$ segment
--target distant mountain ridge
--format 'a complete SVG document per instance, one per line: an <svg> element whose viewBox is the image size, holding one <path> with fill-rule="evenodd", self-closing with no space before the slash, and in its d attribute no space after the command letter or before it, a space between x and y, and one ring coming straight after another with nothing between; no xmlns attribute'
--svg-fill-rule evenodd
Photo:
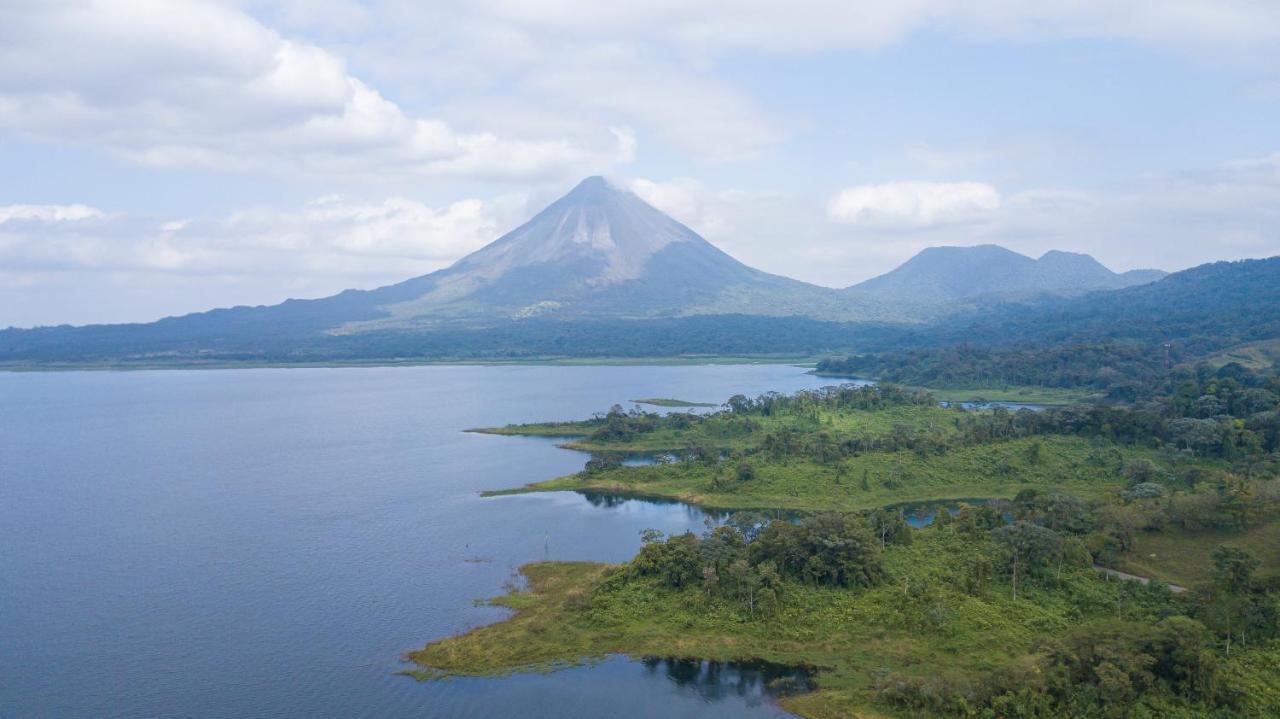
<svg viewBox="0 0 1280 719"><path fill-rule="evenodd" d="M515 229L443 270L372 290L348 290L323 299L286 301L277 305L220 309L147 323L0 331L0 362L140 360L166 362L176 358L312 362L327 357L369 358L462 357L504 352L521 357L537 347L539 353L596 353L591 336L632 353L632 335L669 352L686 344L698 353L731 346L736 353L753 344L751 333L772 333L753 342L768 352L850 347L945 318L975 317L1008 305L1042 306L1046 300L1110 291L1159 279L1164 273L1152 269L1116 274L1087 255L1052 251L1035 260L995 245L929 248L891 272L842 290L813 285L751 268L712 245L691 229L603 178L591 177ZM674 334L658 341L665 326Z"/></svg>
<svg viewBox="0 0 1280 719"><path fill-rule="evenodd" d="M1034 259L999 246L990 244L970 247L932 247L924 250L894 270L850 287L843 291L850 296L873 296L882 301L910 301L932 303L945 303L983 298L1014 298L1041 294L1074 295L1097 290L1112 290L1158 280L1167 274L1158 270L1138 270L1122 273L1114 273L1089 255L1054 250Z"/></svg>

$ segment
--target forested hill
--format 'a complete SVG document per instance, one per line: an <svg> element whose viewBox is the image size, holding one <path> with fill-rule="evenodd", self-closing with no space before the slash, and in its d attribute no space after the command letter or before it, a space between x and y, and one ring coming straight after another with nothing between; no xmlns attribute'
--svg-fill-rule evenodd
<svg viewBox="0 0 1280 719"><path fill-rule="evenodd" d="M840 376L872 377L885 381L936 387L991 388L1013 385L1092 389L1118 400L1133 400L1148 395L1155 388L1186 378L1182 368L1198 364L1223 349L1280 338L1280 258L1209 264L1176 274L1154 284L1066 300L1045 301L1033 306L1003 305L982 314L920 330L866 336L860 354L825 359L818 365L819 372ZM1235 356L1225 352L1213 367Z"/></svg>
<svg viewBox="0 0 1280 719"><path fill-rule="evenodd" d="M1229 346L1280 337L1280 256L1266 259L1211 263L1175 273L1155 283L1072 298L1045 299L1025 304L1006 303L870 343L876 349L972 344L982 346L1023 346L1038 347L1106 341L1120 341L1144 344L1174 343L1187 356L1201 356Z"/></svg>

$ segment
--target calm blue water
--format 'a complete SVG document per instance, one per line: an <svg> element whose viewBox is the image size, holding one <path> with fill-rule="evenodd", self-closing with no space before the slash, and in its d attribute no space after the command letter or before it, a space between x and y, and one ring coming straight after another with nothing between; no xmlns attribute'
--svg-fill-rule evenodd
<svg viewBox="0 0 1280 719"><path fill-rule="evenodd" d="M793 367L751 365L687 367L456 367L0 374L0 717L586 717L777 716L750 673L720 668L721 682L680 682L670 673L625 658L553 674L422 683L396 675L402 653L439 637L503 618L498 609L473 606L473 599L497 595L518 565L541 558L622 561L635 553L640 529L701 529L705 515L681 504L595 501L570 492L480 499L480 489L510 487L578 470L587 458L544 441L463 433L463 428L548 419L576 419L632 398L658 396L718 402L737 392L789 391L832 383Z"/></svg>

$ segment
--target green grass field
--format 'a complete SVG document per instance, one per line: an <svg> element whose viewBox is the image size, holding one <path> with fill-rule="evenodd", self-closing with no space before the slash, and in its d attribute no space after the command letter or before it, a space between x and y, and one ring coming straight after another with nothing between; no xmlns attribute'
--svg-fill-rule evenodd
<svg viewBox="0 0 1280 719"><path fill-rule="evenodd" d="M930 387L918 387L932 393L939 401L956 402L1004 402L1034 405L1055 406L1073 404L1093 398L1095 392L1085 389L1008 385L998 387L984 388ZM811 374L836 380L873 379L834 373L822 372L814 370Z"/></svg>
<svg viewBox="0 0 1280 719"><path fill-rule="evenodd" d="M1136 534L1133 550L1122 556L1115 568L1139 575L1157 577L1171 583L1191 586L1208 580L1213 568L1211 552L1220 545L1231 545L1249 549L1263 562L1257 573L1262 578L1280 576L1280 520L1273 520L1246 530L1206 530L1194 532L1147 532Z"/></svg>
<svg viewBox="0 0 1280 719"><path fill-rule="evenodd" d="M955 448L944 455L920 456L912 451L867 453L843 461L840 468L805 461L767 462L752 456L755 478L745 482L726 477L732 467L683 462L615 469L587 475L572 475L513 489L486 493L492 495L540 491L572 490L673 499L711 508L726 509L859 510L904 502L972 498L1008 498L1027 488L1058 491L1086 498L1097 498L1124 485L1114 466L1098 466L1085 461L1093 447L1087 439L1065 436L1050 436ZM1123 457L1157 459L1151 450L1116 447ZM1027 449L1033 442L1041 445L1039 461L1030 463ZM718 473L723 481L712 484Z"/></svg>
<svg viewBox="0 0 1280 719"><path fill-rule="evenodd" d="M725 413L703 418L684 429L664 428L640 434L626 441L599 441L588 438L600 425L591 421L522 424L469 430L475 432L515 436L570 437L581 438L565 443L567 448L597 452L663 452L680 451L693 444L721 450L744 449L758 446L767 433L787 429L805 433L826 430L836 438L854 435L881 435L892 431L898 425L947 433L953 432L958 410L935 406L905 405L873 411L838 412L820 411L810 417L788 414L764 417L754 415L743 417Z"/></svg>
<svg viewBox="0 0 1280 719"><path fill-rule="evenodd" d="M1059 406L1077 403L1092 398L1092 393L1086 390L1045 387L1025 387L1014 386L1001 388L987 389L925 388L940 401L955 402L1005 402L1044 406Z"/></svg>

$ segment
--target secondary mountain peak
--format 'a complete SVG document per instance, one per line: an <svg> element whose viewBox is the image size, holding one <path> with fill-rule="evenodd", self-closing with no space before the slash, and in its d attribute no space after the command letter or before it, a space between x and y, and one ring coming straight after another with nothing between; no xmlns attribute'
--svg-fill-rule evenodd
<svg viewBox="0 0 1280 719"><path fill-rule="evenodd" d="M849 288L849 294L875 296L888 300L945 303L986 297L1010 299L1038 294L1071 295L1095 290L1114 289L1154 281L1164 275L1158 271L1146 270L1120 274L1114 273L1088 254L1051 250L1036 260L993 243L969 247L931 247L925 249L894 270Z"/></svg>

